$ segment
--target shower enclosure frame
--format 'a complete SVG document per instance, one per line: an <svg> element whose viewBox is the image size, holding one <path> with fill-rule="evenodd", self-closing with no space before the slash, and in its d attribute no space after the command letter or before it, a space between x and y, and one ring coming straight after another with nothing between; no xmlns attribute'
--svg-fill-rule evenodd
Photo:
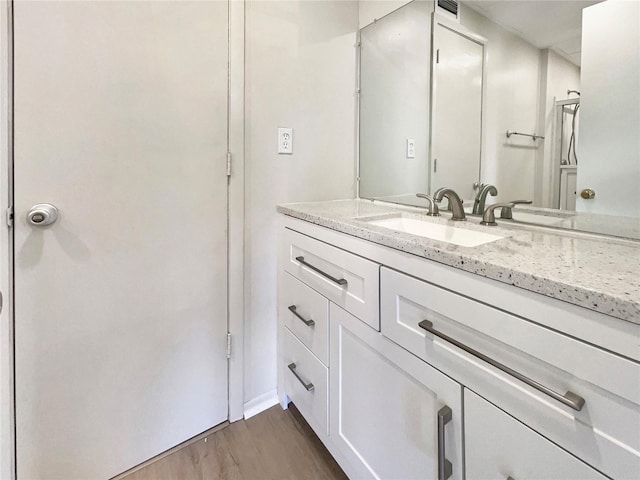
<svg viewBox="0 0 640 480"><path fill-rule="evenodd" d="M561 100L554 99L555 108L554 117L554 128L551 169L551 208L559 208L560 204L561 168L562 153L564 146L563 139L564 115L566 106L580 105L580 97Z"/></svg>

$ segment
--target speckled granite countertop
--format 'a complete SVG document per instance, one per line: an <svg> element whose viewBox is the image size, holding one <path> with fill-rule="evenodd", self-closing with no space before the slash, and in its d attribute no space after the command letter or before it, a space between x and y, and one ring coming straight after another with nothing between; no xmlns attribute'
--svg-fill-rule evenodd
<svg viewBox="0 0 640 480"><path fill-rule="evenodd" d="M278 205L278 212L293 217L467 271L635 323L640 324L640 242L626 241L533 227L500 226L496 227L481 226L477 217L465 222L453 222L447 217L426 217L416 209L378 204L369 200L353 199L336 201ZM361 218L395 216L399 214L450 226L495 234L506 238L475 247L463 247L369 224Z"/></svg>

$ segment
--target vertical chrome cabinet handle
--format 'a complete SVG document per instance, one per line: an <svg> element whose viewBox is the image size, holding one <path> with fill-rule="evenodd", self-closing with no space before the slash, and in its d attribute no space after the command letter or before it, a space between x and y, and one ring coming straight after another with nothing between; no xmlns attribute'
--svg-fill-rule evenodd
<svg viewBox="0 0 640 480"><path fill-rule="evenodd" d="M27 215L27 222L31 225L40 227L53 224L58 219L58 209L53 205L45 203L34 205L29 211Z"/></svg>
<svg viewBox="0 0 640 480"><path fill-rule="evenodd" d="M298 313L295 305L292 305L287 308L292 312L292 313L306 325L312 328L315 324L314 320L311 319L307 320Z"/></svg>
<svg viewBox="0 0 640 480"><path fill-rule="evenodd" d="M315 388L313 384L314 383L308 382L308 383L303 380L297 372L296 369L296 364L291 362L288 366L288 368L293 374L296 378L303 386L307 391L311 391Z"/></svg>
<svg viewBox="0 0 640 480"><path fill-rule="evenodd" d="M341 286L344 286L348 284L348 282L345 278L338 279L330 275L316 267L310 264L305 261L303 256L299 256L294 259L303 265L316 272L333 282Z"/></svg>
<svg viewBox="0 0 640 480"><path fill-rule="evenodd" d="M445 427L452 419L452 412L451 408L445 405L437 412L438 428L438 480L447 480L452 474L452 465L450 461L446 459L445 444Z"/></svg>

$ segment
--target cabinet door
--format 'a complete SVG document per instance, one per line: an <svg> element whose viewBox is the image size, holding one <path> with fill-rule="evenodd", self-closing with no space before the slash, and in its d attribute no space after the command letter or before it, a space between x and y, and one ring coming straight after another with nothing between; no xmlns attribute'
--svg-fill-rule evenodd
<svg viewBox="0 0 640 480"><path fill-rule="evenodd" d="M552 480L605 480L606 478L578 459L571 455L528 427L469 390L464 389L466 480L504 479L521 480L527 479Z"/></svg>
<svg viewBox="0 0 640 480"><path fill-rule="evenodd" d="M438 479L438 468L451 464L451 473L442 478L462 479L462 449L461 386L370 328L341 308L331 304L330 309L330 426L330 438L350 464L344 468L351 478L402 479ZM452 419L442 422L444 441L438 441L439 414L443 415L448 409L442 407L449 407ZM439 462L439 451L445 459Z"/></svg>

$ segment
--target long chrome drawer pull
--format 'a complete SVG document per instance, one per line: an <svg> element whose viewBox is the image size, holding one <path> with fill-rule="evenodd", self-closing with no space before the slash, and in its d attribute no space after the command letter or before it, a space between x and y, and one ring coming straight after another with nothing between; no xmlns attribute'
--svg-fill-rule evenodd
<svg viewBox="0 0 640 480"><path fill-rule="evenodd" d="M296 363L292 363L288 365L288 368L293 374L296 378L304 387L307 391L311 391L314 390L314 386L312 382L307 383L300 377L296 370Z"/></svg>
<svg viewBox="0 0 640 480"><path fill-rule="evenodd" d="M298 313L295 305L292 305L287 308L292 312L292 313L306 325L310 327L314 326L315 324L314 320L311 319L307 320Z"/></svg>
<svg viewBox="0 0 640 480"><path fill-rule="evenodd" d="M346 279L342 278L338 279L330 275L316 267L310 264L305 261L303 256L299 256L295 258L299 263L304 265L310 269L318 273L333 282L341 286L347 285L348 283Z"/></svg>
<svg viewBox="0 0 640 480"><path fill-rule="evenodd" d="M568 391L562 395L514 370L479 352L434 329L431 321L423 320L418 324L421 328L438 337L450 343L472 355L525 383L530 386L577 411L581 410L585 403L585 399L572 392Z"/></svg>
<svg viewBox="0 0 640 480"><path fill-rule="evenodd" d="M452 474L452 465L450 461L446 459L445 444L445 427L452 419L452 409L446 405L437 411L438 439L437 445L438 449L438 480L447 480Z"/></svg>

